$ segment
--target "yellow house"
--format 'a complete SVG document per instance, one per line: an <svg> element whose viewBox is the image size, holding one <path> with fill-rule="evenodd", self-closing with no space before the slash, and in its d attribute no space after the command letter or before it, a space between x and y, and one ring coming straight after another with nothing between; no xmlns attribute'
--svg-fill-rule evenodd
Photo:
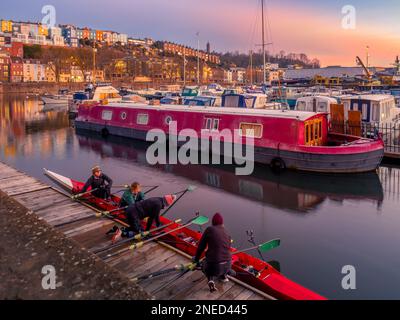
<svg viewBox="0 0 400 320"><path fill-rule="evenodd" d="M1 31L4 32L12 32L12 21L10 20L1 20Z"/></svg>
<svg viewBox="0 0 400 320"><path fill-rule="evenodd" d="M39 36L40 35L44 35L42 36L48 37L49 31L47 26L45 25L39 24L38 29Z"/></svg>

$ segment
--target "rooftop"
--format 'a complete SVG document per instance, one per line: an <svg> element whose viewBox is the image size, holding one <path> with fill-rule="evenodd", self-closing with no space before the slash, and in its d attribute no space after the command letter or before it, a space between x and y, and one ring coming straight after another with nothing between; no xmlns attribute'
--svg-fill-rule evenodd
<svg viewBox="0 0 400 320"><path fill-rule="evenodd" d="M284 110L286 111L278 110L259 109L241 108L211 107L199 106L168 105L149 105L141 103L129 102L122 103L120 102L112 102L107 105L109 107L116 107L138 109L143 109L163 111L190 112L201 112L211 114L219 114L242 115L256 115L262 117L288 118L292 119L296 119L301 121L305 121L315 116L317 113L311 112Z"/></svg>

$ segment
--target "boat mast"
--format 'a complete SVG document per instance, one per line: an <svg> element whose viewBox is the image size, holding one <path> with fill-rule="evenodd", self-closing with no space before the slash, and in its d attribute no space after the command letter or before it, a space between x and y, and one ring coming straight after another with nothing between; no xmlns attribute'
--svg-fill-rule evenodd
<svg viewBox="0 0 400 320"><path fill-rule="evenodd" d="M197 84L200 85L200 40L199 36L200 34L198 31L197 34Z"/></svg>
<svg viewBox="0 0 400 320"><path fill-rule="evenodd" d="M254 51L250 50L250 83L252 87L253 84L253 52Z"/></svg>
<svg viewBox="0 0 400 320"><path fill-rule="evenodd" d="M93 68L92 81L93 85L96 81L96 41L94 41L93 44Z"/></svg>
<svg viewBox="0 0 400 320"><path fill-rule="evenodd" d="M266 47L265 38L265 30L264 11L264 1L266 0L261 0L262 14L262 41L263 59L263 84L266 84L266 54L265 45Z"/></svg>
<svg viewBox="0 0 400 320"><path fill-rule="evenodd" d="M186 85L186 48L184 49L183 60L183 84L185 88Z"/></svg>

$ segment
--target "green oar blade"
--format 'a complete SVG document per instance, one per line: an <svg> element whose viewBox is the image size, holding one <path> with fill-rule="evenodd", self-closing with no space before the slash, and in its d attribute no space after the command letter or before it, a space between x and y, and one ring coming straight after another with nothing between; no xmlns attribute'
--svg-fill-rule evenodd
<svg viewBox="0 0 400 320"><path fill-rule="evenodd" d="M187 189L188 192L191 192L196 190L198 188L196 186L192 185L190 185Z"/></svg>
<svg viewBox="0 0 400 320"><path fill-rule="evenodd" d="M259 250L262 252L265 252L271 250L280 246L280 239L274 239L259 246Z"/></svg>
<svg viewBox="0 0 400 320"><path fill-rule="evenodd" d="M208 223L209 221L208 217L202 216L200 216L198 217L191 222L192 223L198 225L203 225Z"/></svg>

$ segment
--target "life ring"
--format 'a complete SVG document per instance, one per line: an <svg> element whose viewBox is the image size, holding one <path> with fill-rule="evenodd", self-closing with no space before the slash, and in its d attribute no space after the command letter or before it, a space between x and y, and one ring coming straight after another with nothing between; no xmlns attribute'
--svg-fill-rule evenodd
<svg viewBox="0 0 400 320"><path fill-rule="evenodd" d="M276 157L271 160L270 166L272 169L273 170L279 172L284 171L286 169L286 165L283 159L279 157Z"/></svg>
<svg viewBox="0 0 400 320"><path fill-rule="evenodd" d="M107 128L103 128L101 131L101 134L103 138L105 138L109 136L109 132Z"/></svg>

